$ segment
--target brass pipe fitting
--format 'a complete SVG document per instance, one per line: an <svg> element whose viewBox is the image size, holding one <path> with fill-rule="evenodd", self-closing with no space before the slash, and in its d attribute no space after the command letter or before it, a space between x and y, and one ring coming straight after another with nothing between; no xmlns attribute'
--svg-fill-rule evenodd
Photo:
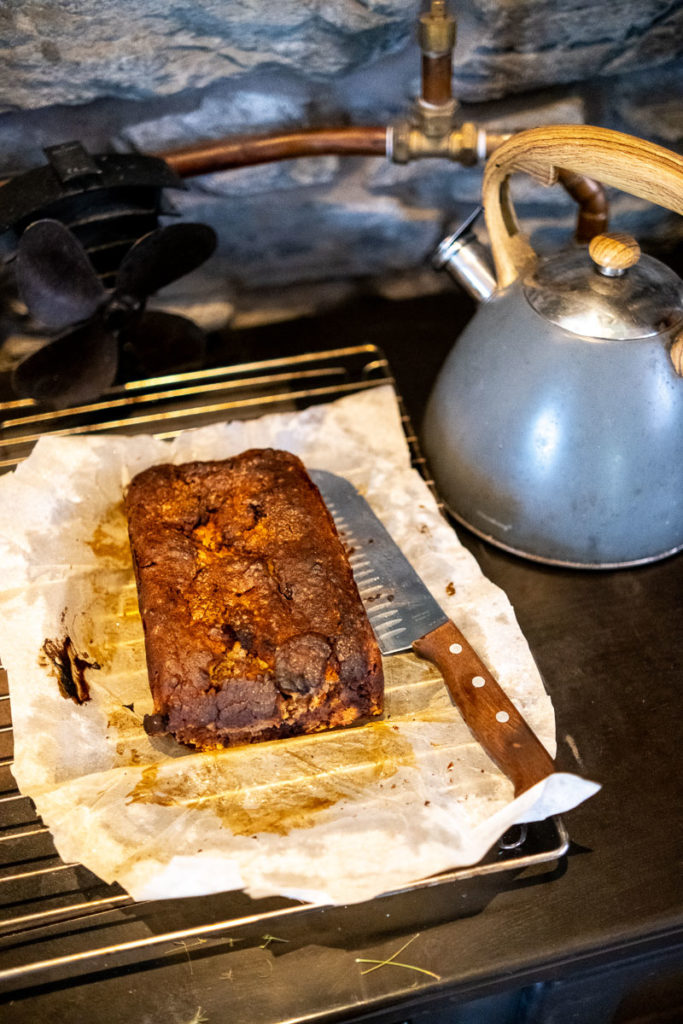
<svg viewBox="0 0 683 1024"><path fill-rule="evenodd" d="M435 134L428 133L410 121L403 121L391 127L388 139L387 154L394 162L402 164L415 159L430 158L442 158L468 166L472 166L484 160L487 152L487 140L486 133L472 122L463 122L457 129L449 126L446 132Z"/></svg>
<svg viewBox="0 0 683 1024"><path fill-rule="evenodd" d="M452 93L452 59L456 38L456 21L447 11L445 0L432 0L430 10L419 17L418 39L422 55L421 95L415 102L410 120L411 127L433 141L437 151L445 144L445 138L454 128L458 104ZM428 143L418 142L416 138L412 146L417 150L430 148Z"/></svg>
<svg viewBox="0 0 683 1024"><path fill-rule="evenodd" d="M452 104L452 57L456 41L456 21L447 11L445 0L432 0L430 11L420 15L418 29L418 40L422 54L422 90L421 99L428 109Z"/></svg>
<svg viewBox="0 0 683 1024"><path fill-rule="evenodd" d="M432 0L430 10L420 15L418 25L418 42L423 53L434 56L442 56L452 52L456 42L456 27L455 20L448 12L445 0Z"/></svg>

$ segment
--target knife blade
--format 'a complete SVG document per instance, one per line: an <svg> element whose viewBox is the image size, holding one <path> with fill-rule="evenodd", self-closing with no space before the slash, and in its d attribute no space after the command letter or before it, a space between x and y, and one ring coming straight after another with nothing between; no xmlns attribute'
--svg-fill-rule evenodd
<svg viewBox="0 0 683 1024"><path fill-rule="evenodd" d="M462 633L448 617L370 506L349 481L325 470L314 470L309 474L321 493L346 548L359 592L382 654L387 656L412 649L417 655L431 662L440 672L455 704L472 734L499 768L513 783L516 797L556 771L552 758L491 672Z"/></svg>

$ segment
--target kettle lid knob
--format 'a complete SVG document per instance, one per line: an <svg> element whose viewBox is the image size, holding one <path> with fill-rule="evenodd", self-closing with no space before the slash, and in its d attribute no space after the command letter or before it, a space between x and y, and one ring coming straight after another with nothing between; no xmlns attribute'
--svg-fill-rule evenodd
<svg viewBox="0 0 683 1024"><path fill-rule="evenodd" d="M589 254L596 266L596 270L605 276L621 276L640 259L641 253L640 246L630 234L616 232L596 235L591 241L589 247Z"/></svg>

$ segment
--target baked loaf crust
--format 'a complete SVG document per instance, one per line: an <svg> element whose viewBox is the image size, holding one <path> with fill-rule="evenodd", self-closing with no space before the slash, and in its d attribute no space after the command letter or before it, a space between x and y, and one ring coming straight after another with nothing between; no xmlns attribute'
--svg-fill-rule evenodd
<svg viewBox="0 0 683 1024"><path fill-rule="evenodd" d="M179 741L203 750L301 734L345 725L382 711L383 683L381 656L358 593L344 548L325 504L299 459L285 451L254 449L223 461L154 466L132 479L125 501L155 713L144 720L148 732L170 733Z"/></svg>

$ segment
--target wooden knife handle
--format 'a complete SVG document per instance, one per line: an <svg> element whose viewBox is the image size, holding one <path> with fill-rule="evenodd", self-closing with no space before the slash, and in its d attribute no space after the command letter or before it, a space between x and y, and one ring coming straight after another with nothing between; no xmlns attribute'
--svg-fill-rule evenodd
<svg viewBox="0 0 683 1024"><path fill-rule="evenodd" d="M456 626L449 621L413 643L414 651L435 665L442 674L454 702L471 732L494 762L512 780L516 797L554 772L555 767L551 757L507 695Z"/></svg>

